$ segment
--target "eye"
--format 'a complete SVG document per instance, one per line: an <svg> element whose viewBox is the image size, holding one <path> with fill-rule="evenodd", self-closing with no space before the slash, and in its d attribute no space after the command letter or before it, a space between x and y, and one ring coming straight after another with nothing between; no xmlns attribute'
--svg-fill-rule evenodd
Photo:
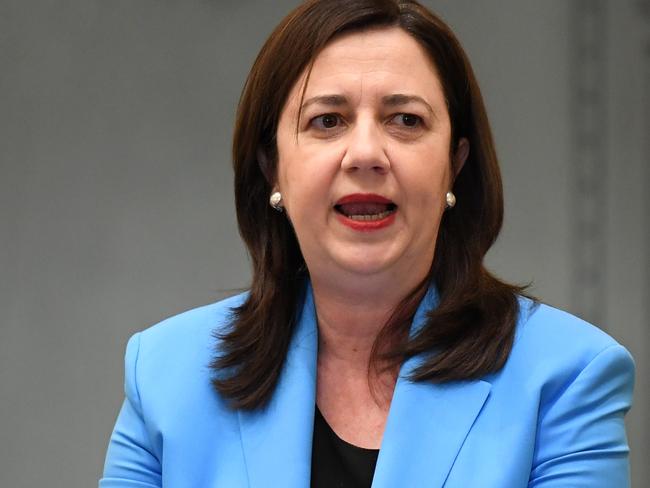
<svg viewBox="0 0 650 488"><path fill-rule="evenodd" d="M311 125L318 129L324 130L333 129L337 127L340 122L340 117L336 114L331 113L327 114L324 114L311 119L310 124Z"/></svg>
<svg viewBox="0 0 650 488"><path fill-rule="evenodd" d="M419 127L422 123L422 118L414 114L405 113L401 113L394 116L394 117L390 120L398 125L410 128L415 128Z"/></svg>

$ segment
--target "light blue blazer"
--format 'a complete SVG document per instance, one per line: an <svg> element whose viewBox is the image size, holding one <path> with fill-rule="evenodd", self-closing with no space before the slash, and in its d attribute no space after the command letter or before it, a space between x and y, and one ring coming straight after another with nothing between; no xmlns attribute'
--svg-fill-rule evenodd
<svg viewBox="0 0 650 488"><path fill-rule="evenodd" d="M602 331L573 316L543 304L534 308L529 300L522 298L514 346L504 369L479 380L445 384L413 383L404 378L422 359L415 357L403 364L391 404L372 488L520 488L617 488L629 486L628 451L623 418L631 404L635 366L628 352ZM214 352L213 331L222 329L228 322L230 310L245 298L241 295L175 316L130 338L125 363L125 399L110 440L100 488L240 488L309 488L311 449L315 403L317 331L312 293L309 286L279 383L268 408L254 412L232 411L211 386L209 364ZM436 292L431 288L420 305L412 325L412 332L422 325L426 310L436 306Z"/></svg>

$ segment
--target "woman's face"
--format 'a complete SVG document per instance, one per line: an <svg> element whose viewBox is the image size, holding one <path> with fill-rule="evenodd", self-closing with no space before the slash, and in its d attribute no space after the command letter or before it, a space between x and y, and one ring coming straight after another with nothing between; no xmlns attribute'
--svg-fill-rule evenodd
<svg viewBox="0 0 650 488"><path fill-rule="evenodd" d="M451 188L453 180L450 157L450 121L441 84L432 63L418 43L400 28L387 28L348 34L336 39L323 50L315 60L304 96L299 125L298 118L301 92L305 78L304 74L294 86L282 111L277 132L278 159L277 188L282 194L284 207L292 223L311 276L380 275L389 278L404 277L406 273L424 278L432 261L440 220L445 208L445 195ZM461 166L465 156L459 150Z"/></svg>

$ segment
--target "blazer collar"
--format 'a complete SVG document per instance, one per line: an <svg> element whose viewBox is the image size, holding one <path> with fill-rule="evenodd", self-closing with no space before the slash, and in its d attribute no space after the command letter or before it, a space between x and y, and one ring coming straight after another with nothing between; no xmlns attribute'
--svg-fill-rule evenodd
<svg viewBox="0 0 650 488"><path fill-rule="evenodd" d="M239 411L239 416L242 440L250 488L278 487L287 488L308 488L310 483L311 461L311 451L316 393L316 367L318 343L316 317L311 286L308 284L300 314L287 354L284 366L275 391L268 405L263 409L249 412Z"/></svg>
<svg viewBox="0 0 650 488"><path fill-rule="evenodd" d="M385 488L397 486L421 486L442 487L465 439L488 396L492 385L482 380L447 383L442 385L409 382L408 376L424 359L415 356L402 365L390 408L373 482L373 488ZM266 408L251 412L239 412L243 448L251 488L278 486L285 488L309 488L310 482L312 439L316 392L316 366L318 343L317 325L312 290L308 283L300 315L277 388ZM412 335L424 325L427 311L436 307L438 299L435 287L430 287L418 308L411 329Z"/></svg>
<svg viewBox="0 0 650 488"><path fill-rule="evenodd" d="M373 480L372 488L386 488L398 486L415 486L442 487L464 441L489 394L491 384L482 380L446 383L441 385L427 382L412 382L408 379L412 372L424 361L426 357L418 356L408 360L402 365L393 395ZM427 313L438 305L438 294L434 286L430 286L415 314L410 332L411 337L425 325Z"/></svg>

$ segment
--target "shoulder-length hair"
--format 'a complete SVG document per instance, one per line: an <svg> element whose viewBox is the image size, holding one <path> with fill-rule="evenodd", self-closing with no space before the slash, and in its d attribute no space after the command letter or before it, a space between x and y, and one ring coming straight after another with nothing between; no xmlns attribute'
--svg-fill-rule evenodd
<svg viewBox="0 0 650 488"><path fill-rule="evenodd" d="M476 378L501 369L511 350L518 311L518 296L524 289L498 280L485 269L482 260L499 233L503 218L502 184L492 136L480 90L467 57L452 31L441 19L413 0L310 0L296 8L277 26L257 56L243 89L237 113L233 144L236 207L240 233L251 257L253 273L249 295L243 304L234 311L231 326L226 333L216 333L220 347L210 367L217 373L212 384L235 408L252 409L263 406L272 396L285 359L308 272L295 235L287 218L268 205L277 167L276 134L280 115L290 92L302 73L310 70L316 56L338 35L372 28L399 27L419 42L433 61L442 84L451 122L450 155L462 136L469 140L470 153L453 186L458 204L442 216L429 277L403 299L377 338L371 360L373 370L378 364L395 366L412 356L433 351L410 378L414 381L441 382ZM433 283L440 301L416 336L408 337L408 328L423 292Z"/></svg>

